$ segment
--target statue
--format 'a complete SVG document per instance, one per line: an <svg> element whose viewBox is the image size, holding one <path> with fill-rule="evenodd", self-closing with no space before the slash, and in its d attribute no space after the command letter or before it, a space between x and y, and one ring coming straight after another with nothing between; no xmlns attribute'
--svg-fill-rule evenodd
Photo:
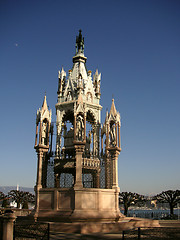
<svg viewBox="0 0 180 240"><path fill-rule="evenodd" d="M71 101L72 99L72 94L69 90L67 97L67 101Z"/></svg>
<svg viewBox="0 0 180 240"><path fill-rule="evenodd" d="M98 142L99 141L95 141L94 155L97 156L99 155Z"/></svg>
<svg viewBox="0 0 180 240"><path fill-rule="evenodd" d="M83 31L79 30L79 36L76 37L76 55L79 51L83 53L84 53L84 36L83 38L81 32Z"/></svg>
<svg viewBox="0 0 180 240"><path fill-rule="evenodd" d="M58 74L59 82L58 90L61 94L62 93L64 86L65 83L66 73L62 67L61 73L59 70Z"/></svg>
<svg viewBox="0 0 180 240"><path fill-rule="evenodd" d="M83 83L82 74L79 74L78 81L78 86L76 87L80 88L83 88Z"/></svg>
<svg viewBox="0 0 180 240"><path fill-rule="evenodd" d="M110 145L115 146L116 146L116 133L115 124L113 124L110 129Z"/></svg>
<svg viewBox="0 0 180 240"><path fill-rule="evenodd" d="M47 124L48 123L44 122L42 124L42 145L47 145L47 142L46 144L47 140Z"/></svg>
<svg viewBox="0 0 180 240"><path fill-rule="evenodd" d="M76 139L79 141L83 141L84 139L84 123L83 118L80 114L77 118L76 127Z"/></svg>

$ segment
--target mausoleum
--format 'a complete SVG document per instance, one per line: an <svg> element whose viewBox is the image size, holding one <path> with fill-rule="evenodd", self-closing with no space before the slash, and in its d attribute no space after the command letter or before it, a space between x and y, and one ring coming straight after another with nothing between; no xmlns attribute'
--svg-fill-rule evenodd
<svg viewBox="0 0 180 240"><path fill-rule="evenodd" d="M99 222L117 222L122 216L119 209L118 195L120 190L118 184L118 157L121 151L120 130L121 125L119 112L115 109L115 103L113 98L110 111L106 113L105 123L101 124L101 114L102 106L100 105L101 89L101 74L97 69L93 76L91 71L87 70L86 63L87 59L84 54L84 40L80 29L79 34L76 38L76 52L72 59L74 64L67 74L63 68L58 72L58 84L56 110L56 130L51 121L51 110L48 109L46 95L44 98L42 108L37 111L36 124L36 129L35 148L38 157L37 174L37 179L35 188L36 196L36 204L34 217L38 220L46 221L65 222L82 222L86 221ZM56 142L55 149L53 149L53 138Z"/></svg>

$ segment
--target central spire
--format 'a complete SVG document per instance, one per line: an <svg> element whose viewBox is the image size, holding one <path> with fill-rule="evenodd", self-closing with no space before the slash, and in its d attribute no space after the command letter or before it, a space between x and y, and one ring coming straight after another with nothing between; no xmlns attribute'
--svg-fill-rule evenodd
<svg viewBox="0 0 180 240"><path fill-rule="evenodd" d="M79 36L76 36L76 54L79 52L84 53L84 36L83 38L81 33L82 31L80 28L79 32Z"/></svg>

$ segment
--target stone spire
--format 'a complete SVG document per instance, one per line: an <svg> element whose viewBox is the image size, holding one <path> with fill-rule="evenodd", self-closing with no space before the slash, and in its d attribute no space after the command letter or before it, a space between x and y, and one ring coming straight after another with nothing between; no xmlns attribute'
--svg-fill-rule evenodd
<svg viewBox="0 0 180 240"><path fill-rule="evenodd" d="M99 106L100 99L101 93L100 94L101 74L96 70L92 80L92 72L87 70L86 63L87 58L85 57L84 52L84 37L82 36L82 32L83 31L79 30L79 34L76 38L76 52L74 56L73 57L73 64L72 69L68 70L69 74L66 75L66 73L62 67L62 69L58 74L59 81L57 95L58 93L58 102L59 104L64 103L73 103L78 100L79 94L81 94L84 103L86 102L90 104L96 104Z"/></svg>
<svg viewBox="0 0 180 240"><path fill-rule="evenodd" d="M47 102L46 95L45 93L44 100L42 105L42 109L41 110L43 114L46 110L48 110Z"/></svg>
<svg viewBox="0 0 180 240"><path fill-rule="evenodd" d="M117 111L115 106L114 99L112 99L112 103L111 108L109 114L109 120L108 118L109 122L111 121L115 121L115 122L119 121L120 124L120 115L118 111Z"/></svg>
<svg viewBox="0 0 180 240"><path fill-rule="evenodd" d="M35 144L35 148L37 148L37 146L45 145L49 147L49 136L51 123L51 119L52 111L48 109L46 97L46 95L45 94L43 102L42 107L41 109L37 110L36 121L36 133ZM38 132L38 124L39 126L39 135ZM37 141L39 138L39 144Z"/></svg>

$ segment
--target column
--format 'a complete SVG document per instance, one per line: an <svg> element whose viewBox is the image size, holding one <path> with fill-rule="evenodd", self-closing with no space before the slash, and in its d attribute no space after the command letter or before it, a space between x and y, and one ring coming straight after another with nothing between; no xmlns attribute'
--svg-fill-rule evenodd
<svg viewBox="0 0 180 240"><path fill-rule="evenodd" d="M118 146L118 140L117 127L117 123L115 123L116 135L116 146Z"/></svg>
<svg viewBox="0 0 180 240"><path fill-rule="evenodd" d="M101 133L101 153L103 153L103 135Z"/></svg>
<svg viewBox="0 0 180 240"><path fill-rule="evenodd" d="M15 214L13 213L8 213L6 214L5 215L3 221L3 238L1 239L6 240L13 240L13 230L14 224L13 224L16 218Z"/></svg>
<svg viewBox="0 0 180 240"><path fill-rule="evenodd" d="M42 165L43 151L39 149L37 150L38 152L38 159L37 174L37 178L36 185L34 189L36 193L35 196L36 194L35 205L35 210L34 219L36 220L38 215L39 209L39 191L42 187Z"/></svg>
<svg viewBox="0 0 180 240"><path fill-rule="evenodd" d="M43 152L44 151L40 150L38 152L38 159L37 174L37 180L36 185L40 188L42 188L42 166Z"/></svg>
<svg viewBox="0 0 180 240"><path fill-rule="evenodd" d="M39 145L42 144L42 138L41 140L42 134L42 122L40 120L40 124L39 137Z"/></svg>
<svg viewBox="0 0 180 240"><path fill-rule="evenodd" d="M111 150L110 151L112 162L112 188L118 188L118 170L117 161L119 153L119 151L117 150L113 150L115 149Z"/></svg>
<svg viewBox="0 0 180 240"><path fill-rule="evenodd" d="M78 187L83 187L82 180L82 155L84 151L84 144L77 144L75 145L76 155L76 172L75 185L73 186Z"/></svg>
<svg viewBox="0 0 180 240"><path fill-rule="evenodd" d="M74 115L74 140L76 140L76 115Z"/></svg>
<svg viewBox="0 0 180 240"><path fill-rule="evenodd" d="M35 146L37 146L37 142L38 132L38 123L36 126L36 133L35 142Z"/></svg>
<svg viewBox="0 0 180 240"><path fill-rule="evenodd" d="M121 150L121 145L120 132L120 124L118 122L119 135L119 147Z"/></svg>

